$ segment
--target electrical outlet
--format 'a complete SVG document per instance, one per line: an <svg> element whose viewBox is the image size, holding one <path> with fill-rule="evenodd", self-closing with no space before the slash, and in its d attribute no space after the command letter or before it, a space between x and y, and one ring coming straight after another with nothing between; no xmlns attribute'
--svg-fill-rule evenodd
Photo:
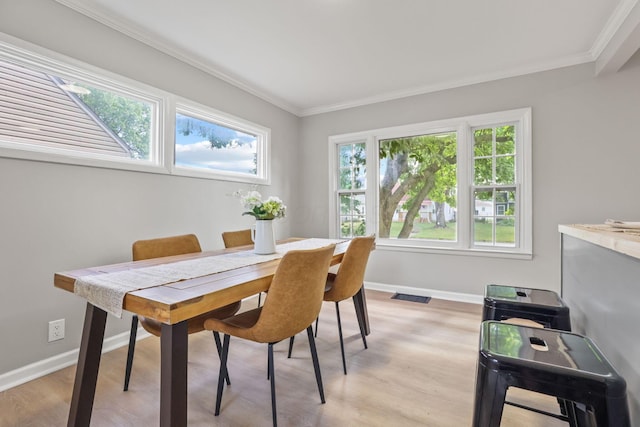
<svg viewBox="0 0 640 427"><path fill-rule="evenodd" d="M65 334L65 319L60 319L49 322L48 336L48 342L60 340L64 338Z"/></svg>

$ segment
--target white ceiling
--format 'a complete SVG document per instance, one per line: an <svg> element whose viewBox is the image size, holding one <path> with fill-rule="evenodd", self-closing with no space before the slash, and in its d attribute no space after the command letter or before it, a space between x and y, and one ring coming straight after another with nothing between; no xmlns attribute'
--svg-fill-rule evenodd
<svg viewBox="0 0 640 427"><path fill-rule="evenodd" d="M640 18L628 24L631 14L640 15L637 0L253 0L56 0L61 3L148 44L203 69L300 116L560 67L600 60L613 43L618 51L621 38L630 38L623 30L640 32ZM637 50L640 42L627 43L626 49Z"/></svg>

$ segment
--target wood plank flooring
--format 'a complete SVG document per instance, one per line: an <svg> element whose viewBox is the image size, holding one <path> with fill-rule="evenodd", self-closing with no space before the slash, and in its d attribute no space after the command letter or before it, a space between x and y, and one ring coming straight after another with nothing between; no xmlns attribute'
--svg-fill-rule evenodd
<svg viewBox="0 0 640 427"><path fill-rule="evenodd" d="M340 304L345 340L348 375L343 375L334 305L326 302L322 310L317 342L327 404L320 404L306 334L297 335L292 359L286 359L287 342L276 344L275 359L278 417L279 426L413 426L446 427L471 425L481 306L433 299L427 304L395 300L387 292L366 291L372 332L367 338L369 350L362 347L352 302L346 301ZM213 416L219 363L212 335L204 332L189 337L188 426L271 426L270 388L266 375L267 347L231 337L229 367L232 385L225 389L220 416ZM157 426L159 422L159 340L152 337L138 341L129 391L122 392L126 347L104 354L101 364L91 425L97 427ZM75 370L73 366L0 393L0 427L45 427L66 425ZM553 427L568 425L561 421L531 412L506 406L501 426ZM509 398L557 413L556 399L520 390L509 390ZM253 307L257 302L249 300L245 306Z"/></svg>

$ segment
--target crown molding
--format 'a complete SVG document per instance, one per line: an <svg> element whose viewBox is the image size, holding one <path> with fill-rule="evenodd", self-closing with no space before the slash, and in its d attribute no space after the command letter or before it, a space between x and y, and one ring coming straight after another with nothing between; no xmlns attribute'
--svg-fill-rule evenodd
<svg viewBox="0 0 640 427"><path fill-rule="evenodd" d="M635 6L638 4L639 0L621 0L591 47L590 51L594 61L598 59L620 29Z"/></svg>
<svg viewBox="0 0 640 427"><path fill-rule="evenodd" d="M314 115L384 102L451 89L515 77L586 63L593 62L594 60L590 52L585 53L536 64L504 70L498 72L488 73L471 78L447 81L433 85L429 85L406 90L396 91L352 101L300 110L301 117Z"/></svg>
<svg viewBox="0 0 640 427"><path fill-rule="evenodd" d="M640 49L640 0L623 0L618 6L607 23L596 43L594 43L593 53L596 62L595 71L596 76L604 75L610 73L616 72L621 69L634 53Z"/></svg>
<svg viewBox="0 0 640 427"><path fill-rule="evenodd" d="M125 22L96 7L85 4L78 0L57 0L55 1L113 29L205 72L292 114L302 117L326 113L440 91L524 75L596 61L609 45L629 14L640 0L621 0L605 26L588 51L580 54L548 61L476 76L464 79L446 81L436 84L389 92L373 96L332 104L308 108L300 108L235 76L230 73L221 71L219 67L201 58L186 54Z"/></svg>

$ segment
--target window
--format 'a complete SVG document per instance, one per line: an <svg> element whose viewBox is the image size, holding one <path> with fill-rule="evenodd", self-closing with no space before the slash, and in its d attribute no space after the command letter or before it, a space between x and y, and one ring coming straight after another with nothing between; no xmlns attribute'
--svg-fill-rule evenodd
<svg viewBox="0 0 640 427"><path fill-rule="evenodd" d="M222 176L235 177L236 180L266 180L267 176L266 153L266 145L269 135L269 130L248 122L219 113L205 107L185 103L177 105L175 120L175 166L177 170L193 174L214 174Z"/></svg>
<svg viewBox="0 0 640 427"><path fill-rule="evenodd" d="M365 236L366 232L366 197L365 193L366 187L366 144L362 142L356 143L343 144L338 146L338 170L337 172L339 177L338 194L340 210L339 219L339 237Z"/></svg>
<svg viewBox="0 0 640 427"><path fill-rule="evenodd" d="M66 58L52 59L53 53L36 53L44 50L33 46L17 47L0 40L0 156L199 177L263 184L269 184L269 129L186 100L178 100L172 95Z"/></svg>
<svg viewBox="0 0 640 427"><path fill-rule="evenodd" d="M369 131L330 137L330 157L333 176L330 201L331 231L332 236L348 237L376 233L380 246L445 251L453 250L475 253L531 257L531 150L530 109L515 110Z"/></svg>
<svg viewBox="0 0 640 427"><path fill-rule="evenodd" d="M150 97L144 97L113 85L107 87L97 82L90 84L63 77L51 71L42 71L0 58L0 83L3 89L0 93L0 139L4 147L49 152L61 155L118 160L153 161L155 148L152 144L152 136L156 127L158 102Z"/></svg>

